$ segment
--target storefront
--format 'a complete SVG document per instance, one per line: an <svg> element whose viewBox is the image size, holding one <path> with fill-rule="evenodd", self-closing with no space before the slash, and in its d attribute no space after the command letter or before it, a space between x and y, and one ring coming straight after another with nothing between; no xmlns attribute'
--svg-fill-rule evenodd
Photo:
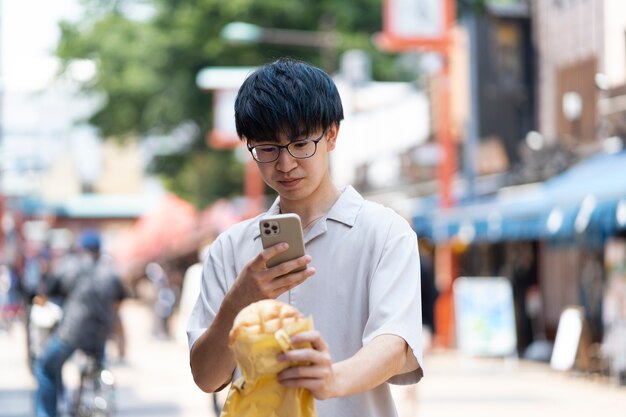
<svg viewBox="0 0 626 417"><path fill-rule="evenodd" d="M458 276L505 276L511 280L516 304L516 321L520 353L531 340L541 336L553 341L561 311L568 305L579 305L584 307L592 342L602 342L606 328L603 318L607 313L603 310L613 270L620 269L612 265L608 257L608 245L626 233L626 150L618 153L597 155L587 159L545 182L503 189L496 194L445 210L440 209L421 213L413 218L417 235L429 236L436 244L451 243L456 254ZM620 284L614 284L616 294L625 285L622 278L615 278ZM541 305L540 318L537 317L537 303ZM617 298L626 300L626 294Z"/></svg>

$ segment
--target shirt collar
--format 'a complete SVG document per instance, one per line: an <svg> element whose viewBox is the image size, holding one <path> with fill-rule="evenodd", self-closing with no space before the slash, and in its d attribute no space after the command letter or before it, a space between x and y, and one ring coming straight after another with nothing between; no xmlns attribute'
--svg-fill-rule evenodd
<svg viewBox="0 0 626 417"><path fill-rule="evenodd" d="M326 217L333 220L343 223L347 226L351 227L355 224L357 215L363 205L364 199L352 186L346 186L342 192L339 198L331 208Z"/></svg>
<svg viewBox="0 0 626 417"><path fill-rule="evenodd" d="M341 193L338 199L333 205L323 219L330 219L344 224L349 227L354 226L358 213L363 205L364 199L352 186L346 186ZM280 209L279 205L280 201L280 197L277 197L269 209L259 217L262 219L270 215L275 215L280 213ZM260 230L257 230L255 234L255 238L260 237Z"/></svg>

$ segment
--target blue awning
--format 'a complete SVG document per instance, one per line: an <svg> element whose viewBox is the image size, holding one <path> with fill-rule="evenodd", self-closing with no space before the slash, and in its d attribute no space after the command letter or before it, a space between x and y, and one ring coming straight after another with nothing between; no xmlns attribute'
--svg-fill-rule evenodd
<svg viewBox="0 0 626 417"><path fill-rule="evenodd" d="M163 194L81 194L66 200L61 203L54 206L56 216L76 218L137 218L149 211L159 202L163 199Z"/></svg>
<svg viewBox="0 0 626 417"><path fill-rule="evenodd" d="M514 187L478 202L461 203L450 209L438 209L416 215L413 222L423 231L428 231L434 241L444 241L457 238L465 242L484 241L551 239L568 239L579 236L602 241L608 236L626 228L626 151L613 154L602 154L591 157L543 183Z"/></svg>
<svg viewBox="0 0 626 417"><path fill-rule="evenodd" d="M52 215L60 217L79 218L137 218L149 211L163 198L163 194L80 194L58 203L47 202L39 197L30 196L22 197L14 197L10 199L10 206L27 216L39 216Z"/></svg>

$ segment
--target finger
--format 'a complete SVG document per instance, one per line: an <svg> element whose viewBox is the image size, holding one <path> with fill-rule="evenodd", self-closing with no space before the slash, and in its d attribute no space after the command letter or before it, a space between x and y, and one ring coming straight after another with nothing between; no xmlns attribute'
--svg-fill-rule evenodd
<svg viewBox="0 0 626 417"><path fill-rule="evenodd" d="M317 399L324 400L330 397L324 393L326 393L325 382L326 380L323 378L293 378L295 379L290 379L278 380L282 385L289 388L300 388L309 390L313 395Z"/></svg>
<svg viewBox="0 0 626 417"><path fill-rule="evenodd" d="M319 351L312 348L305 348L301 349L296 349L288 351L279 355L279 360L294 363L306 363L312 366L317 366L319 365L329 367L332 362L329 354L326 352Z"/></svg>
<svg viewBox="0 0 626 417"><path fill-rule="evenodd" d="M286 251L289 247L288 243L282 242L275 245L269 247L261 251L254 260L254 264L262 266L263 270L267 268L267 263L270 259L279 254Z"/></svg>
<svg viewBox="0 0 626 417"><path fill-rule="evenodd" d="M313 349L320 351L328 351L329 348L326 342L321 335L319 331L315 330L311 330L295 334L291 338L292 344L296 345L304 343L311 343Z"/></svg>
<svg viewBox="0 0 626 417"><path fill-rule="evenodd" d="M288 274L274 278L272 282L275 291L284 292L295 287L303 282L316 273L316 270L313 268L307 268L306 270L295 273Z"/></svg>
<svg viewBox="0 0 626 417"><path fill-rule="evenodd" d="M278 373L277 377L279 382L283 383L289 381L300 379L327 379L330 375L330 369L325 366L300 366L298 367L294 367L288 368Z"/></svg>
<svg viewBox="0 0 626 417"><path fill-rule="evenodd" d="M295 271L299 269L305 268L312 260L311 255L305 255L295 259L283 262L269 269L276 277L286 275Z"/></svg>
<svg viewBox="0 0 626 417"><path fill-rule="evenodd" d="M295 379L280 379L279 377L278 382L286 387L293 388L304 388L308 389L313 392L314 391L321 386L321 380L316 378L314 379L301 378Z"/></svg>

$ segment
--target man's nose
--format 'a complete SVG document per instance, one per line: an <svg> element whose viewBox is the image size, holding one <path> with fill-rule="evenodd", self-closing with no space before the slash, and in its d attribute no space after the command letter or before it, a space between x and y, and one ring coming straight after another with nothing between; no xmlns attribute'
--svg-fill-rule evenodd
<svg viewBox="0 0 626 417"><path fill-rule="evenodd" d="M295 158L288 152L287 148L281 148L279 154L279 156L276 162L276 168L281 171L287 172L293 169L297 164L296 158Z"/></svg>

